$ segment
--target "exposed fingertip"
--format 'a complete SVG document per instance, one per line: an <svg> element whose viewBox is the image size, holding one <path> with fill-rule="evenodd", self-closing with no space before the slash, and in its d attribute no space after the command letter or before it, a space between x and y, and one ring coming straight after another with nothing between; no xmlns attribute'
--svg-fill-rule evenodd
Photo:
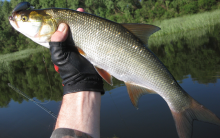
<svg viewBox="0 0 220 138"><path fill-rule="evenodd" d="M61 23L58 28L58 31L63 32L69 27L64 23Z"/></svg>
<svg viewBox="0 0 220 138"><path fill-rule="evenodd" d="M83 8L78 8L77 11L81 12L85 12Z"/></svg>
<svg viewBox="0 0 220 138"><path fill-rule="evenodd" d="M68 35L68 32L69 28L67 24L63 23L61 23L58 27L57 31L51 36L51 42L61 42L65 41Z"/></svg>

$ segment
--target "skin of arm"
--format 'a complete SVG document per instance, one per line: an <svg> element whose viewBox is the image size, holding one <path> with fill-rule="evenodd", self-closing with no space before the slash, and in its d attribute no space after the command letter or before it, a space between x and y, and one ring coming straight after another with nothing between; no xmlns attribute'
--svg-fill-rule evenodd
<svg viewBox="0 0 220 138"><path fill-rule="evenodd" d="M64 95L60 111L57 120L55 127L55 129L60 128L69 128L81 131L88 134L94 138L99 138L100 136L100 112L101 98L101 94L98 92L87 91L83 91L81 92L73 93Z"/></svg>
<svg viewBox="0 0 220 138"><path fill-rule="evenodd" d="M55 129L62 128L68 128L78 130L88 134L94 138L100 138L100 113L101 97L101 93L99 92L87 91L79 91L81 92L77 92L64 95L63 98L62 103L58 117L56 122ZM57 31L53 34L51 38L51 42L61 42L65 41L68 35L68 31L69 27L66 24L62 23L59 26ZM81 8L80 8L76 10L83 12L85 11Z"/></svg>

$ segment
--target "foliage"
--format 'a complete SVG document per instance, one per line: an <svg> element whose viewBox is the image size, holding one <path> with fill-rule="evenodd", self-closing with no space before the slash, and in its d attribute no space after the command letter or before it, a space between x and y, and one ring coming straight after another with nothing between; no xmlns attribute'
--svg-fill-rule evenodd
<svg viewBox="0 0 220 138"><path fill-rule="evenodd" d="M177 80L181 81L185 77L190 74L197 81L201 83L214 83L216 80L216 72L219 72L219 67L220 59L219 55L220 51L219 44L219 25L214 26L218 20L217 15L219 15L218 10L201 14L197 14L197 17L190 15L197 13L217 9L220 2L216 0L150 0L68 0L64 1L56 0L25 0L31 3L37 9L55 7L75 9L82 6L87 12L121 23L151 23L159 26L163 29L150 38L151 50L158 56L171 72ZM8 21L8 17L10 16L13 9L21 0L17 0L5 1L0 1L0 55L1 53L0 60L4 60L0 65L0 86L0 107L6 107L11 100L21 103L24 99L10 88L7 85L9 82L16 87L20 89L31 98L35 97L42 101L51 99L57 101L62 99L62 87L59 74L54 71L53 65L51 62L49 52L37 53L34 54L30 51L39 46L29 39L16 31L12 28ZM114 79L114 86L123 85L123 82ZM113 87L105 84L105 89L110 91ZM46 62L43 62L43 55L45 56ZM18 53L12 54L6 54L18 51ZM48 71L46 73L45 63ZM174 19L169 18L179 17Z"/></svg>
<svg viewBox="0 0 220 138"><path fill-rule="evenodd" d="M67 0L63 1L57 0L25 0L30 3L37 9L47 8L54 7L76 9L79 7L83 7L88 13L95 14L102 17L121 23L153 23L158 20L171 18L175 17L179 17L187 14L191 14L217 9L220 2L216 0L183 0L185 1L179 0L133 0ZM0 8L0 20L1 18L0 27L0 54L3 54L17 51L22 50L29 48L36 48L38 44L36 44L26 37L19 33L14 30L10 25L8 21L8 18L11 14L12 9L19 3L23 0L14 0L8 1L4 0L6 1L1 1Z"/></svg>
<svg viewBox="0 0 220 138"><path fill-rule="evenodd" d="M151 36L148 43L150 45L149 46L165 44L169 43L172 41L176 41L183 38L190 38L195 37L193 38L198 38L202 35L206 34L210 31L212 30L214 25L220 22L219 13L220 15L220 10L216 10L214 11L201 13L193 15L188 15L171 19L164 20L160 21L152 22L152 24L157 26L161 28L161 30L157 32L152 35ZM197 30L200 29L200 31Z"/></svg>
<svg viewBox="0 0 220 138"><path fill-rule="evenodd" d="M219 35L220 24L216 24L210 31L204 31L200 29L197 29L195 34L203 34L201 35L194 35L197 37L189 37L185 38L175 39L170 43L166 43L157 45L152 45L150 48L160 59L177 80L180 82L190 74L194 81L205 84L211 83L215 83L219 77L220 61L220 33ZM39 52L31 52L33 53L26 56L29 58L23 58L18 60L14 59L11 61L4 62L0 67L0 107L6 107L11 100L13 100L21 103L25 98L14 92L9 86L8 88L7 83L10 83L14 86L22 91L31 98L35 97L41 101L50 100L59 101L62 97L62 82L58 73L54 69L53 65L50 58L49 50L46 49L45 51L39 50ZM118 86L124 85L124 83L118 80L114 79L113 80L114 87L104 82L104 88L107 92L111 90ZM44 65L43 58L45 56L45 63ZM7 56L12 56L10 55L4 55ZM16 53L19 55L20 53Z"/></svg>
<svg viewBox="0 0 220 138"><path fill-rule="evenodd" d="M203 34L201 35L195 35L195 37L191 37L185 38L175 39L169 43L160 44L160 45L151 46L151 49L165 65L175 78L176 79L180 81L182 80L190 74L194 81L198 81L200 83L206 84L210 83L214 83L216 82L219 75L219 71L218 71L220 68L219 63L220 65L220 58L219 54L220 50L220 34L218 33L220 28L220 24L216 24L218 25L213 26L211 30L204 33L203 30L199 29L195 30L194 34ZM207 27L208 30L211 27Z"/></svg>
<svg viewBox="0 0 220 138"><path fill-rule="evenodd" d="M42 52L42 50L35 51L35 52L28 50L29 54L31 51L32 53L27 55L26 58L15 59L9 60L0 64L0 82L1 80L0 87L0 107L6 107L11 99L18 102L22 102L24 97L21 96L15 92L9 87L8 88L7 83L11 83L11 84L25 93L28 97L32 98L36 97L37 99L42 101L49 100L60 101L62 98L63 90L62 85L62 81L58 73L54 69L53 65L51 61L49 50ZM111 86L105 83L104 87L106 91L110 90L119 85L123 84L123 82L114 79L114 87ZM7 57L13 54L7 54L1 58ZM43 61L43 57L45 57L45 64ZM17 53L21 55L21 52Z"/></svg>

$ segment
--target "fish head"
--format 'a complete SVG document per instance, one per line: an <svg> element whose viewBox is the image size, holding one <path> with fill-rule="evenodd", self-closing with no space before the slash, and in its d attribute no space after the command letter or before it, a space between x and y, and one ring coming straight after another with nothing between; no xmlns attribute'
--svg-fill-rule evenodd
<svg viewBox="0 0 220 138"><path fill-rule="evenodd" d="M57 30L57 26L52 17L43 10L22 10L20 11L16 11L11 14L13 15L9 17L9 21L12 26L19 32L23 34L37 43L48 48L49 48L49 45L50 39L53 33Z"/></svg>

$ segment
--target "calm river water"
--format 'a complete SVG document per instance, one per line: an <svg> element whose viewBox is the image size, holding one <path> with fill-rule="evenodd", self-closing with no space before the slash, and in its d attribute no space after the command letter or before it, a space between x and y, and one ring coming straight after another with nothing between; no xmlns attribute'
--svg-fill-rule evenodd
<svg viewBox="0 0 220 138"><path fill-rule="evenodd" d="M58 74L54 71L47 49L44 53L46 60L46 65L48 69L48 76L45 70L45 65L42 61L42 53L36 53L25 59L15 61L8 63L8 68L1 69L0 100L0 138L46 138L50 137L56 120L49 114L30 101L18 94L6 84L10 83L23 92L28 96L41 103L47 103L42 105L57 115L61 104L62 94L62 90L61 81ZM204 33L201 28L195 31L195 37L184 38L159 45L153 45L149 47L162 61L185 90L195 99L209 109L220 118L220 37L219 30L220 26L216 25ZM142 96L139 101L139 109L134 108L130 101L126 88L122 82L114 79L114 87L105 84L106 94L102 96L101 111L101 138L178 138L177 134L172 116L169 108L166 103L159 95L151 94ZM215 125L197 121L194 121L193 130L193 138L220 138L220 127ZM50 77L48 82L47 76Z"/></svg>

